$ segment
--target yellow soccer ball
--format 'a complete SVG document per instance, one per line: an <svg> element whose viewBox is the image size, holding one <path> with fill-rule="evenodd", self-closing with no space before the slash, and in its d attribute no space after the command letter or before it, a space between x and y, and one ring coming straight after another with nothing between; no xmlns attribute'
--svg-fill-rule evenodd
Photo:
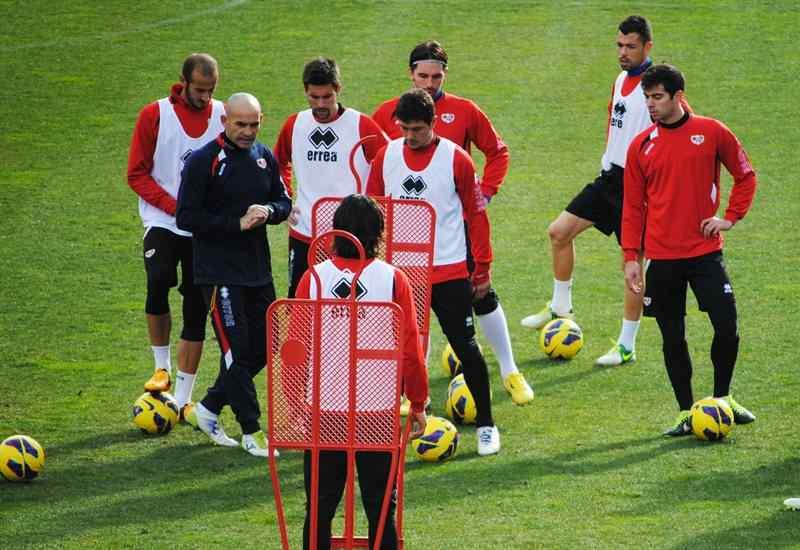
<svg viewBox="0 0 800 550"><path fill-rule="evenodd" d="M724 439L730 432L734 423L733 411L725 400L711 397L707 397L694 403L691 409L691 421L692 431L698 439L714 441Z"/></svg>
<svg viewBox="0 0 800 550"><path fill-rule="evenodd" d="M179 417L179 411L177 402L169 393L163 392L150 393L146 392L135 401L133 409L133 423L145 433L150 434L167 434L177 424Z"/></svg>
<svg viewBox="0 0 800 550"><path fill-rule="evenodd" d="M544 353L552 359L571 359L580 351L583 346L583 339L582 332L578 324L569 319L563 318L557 318L547 323L541 330L539 339L540 347Z"/></svg>
<svg viewBox="0 0 800 550"><path fill-rule="evenodd" d="M25 482L33 480L41 473L45 462L45 452L39 443L31 437L24 435L14 435L5 439L0 445L0 473L8 480L14 482Z"/></svg>
<svg viewBox="0 0 800 550"><path fill-rule="evenodd" d="M459 439L458 431L452 423L446 419L440 417L432 416L427 419L426 427L423 435L411 442L412 448L419 459L425 462L443 462L453 457L457 450Z"/></svg>
<svg viewBox="0 0 800 550"><path fill-rule="evenodd" d="M443 350L441 360L441 365L443 372L448 378L452 378L461 373L462 371L462 364L454 352L450 344L448 343Z"/></svg>
<svg viewBox="0 0 800 550"><path fill-rule="evenodd" d="M448 343L443 350L441 358L441 364L442 370L446 377L451 378L451 379L463 372L462 364L449 343ZM479 343L477 348L483 353L482 347Z"/></svg>
<svg viewBox="0 0 800 550"><path fill-rule="evenodd" d="M459 374L452 379L448 386L448 395L445 405L446 413L452 420L458 424L470 424L475 422L477 412L475 400L466 384L463 374Z"/></svg>

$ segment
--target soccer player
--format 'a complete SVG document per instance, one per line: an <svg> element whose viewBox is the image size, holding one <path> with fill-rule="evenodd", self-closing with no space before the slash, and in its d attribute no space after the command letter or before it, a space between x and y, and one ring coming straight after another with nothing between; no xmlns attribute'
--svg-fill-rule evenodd
<svg viewBox="0 0 800 550"><path fill-rule="evenodd" d="M648 56L653 44L651 26L645 18L635 15L627 18L619 25L616 41L618 61L622 70L613 84L608 110L607 143L601 162L601 171L597 178L578 193L547 229L551 245L554 277L552 298L542 311L522 319L522 326L539 329L552 319L559 317L574 319L572 307L572 277L575 259L575 239L592 225L607 236L614 232L619 242L626 151L632 139L651 124L640 82L642 74L652 63ZM625 289L622 326L616 343L609 351L595 361L602 366L621 365L635 360L635 344L642 311L641 296Z"/></svg>
<svg viewBox="0 0 800 550"><path fill-rule="evenodd" d="M181 265L181 283L177 290L182 294L183 325L177 349L178 366L174 393L184 418L184 407L191 402L192 390L203 347L207 312L201 292L193 283L191 233L177 228L175 217L176 201L183 164L190 154L215 138L223 129L221 118L223 111L222 103L212 99L218 79L218 64L209 54L195 53L185 59L179 82L173 85L169 96L145 106L139 114L131 142L127 174L128 184L139 196L139 212L144 225L143 256L147 279L145 308L149 338L155 361L155 373L144 385L146 391L168 391L172 384L171 375L172 371L170 347L171 317L168 297L169 289L177 285L177 265Z"/></svg>
<svg viewBox="0 0 800 550"><path fill-rule="evenodd" d="M492 417L488 369L476 342L471 303L482 300L491 289L490 268L492 257L489 222L485 208L485 202L475 177L474 165L468 153L451 141L436 135L433 129L435 114L434 101L427 91L417 88L400 96L395 112L404 137L392 141L376 155L371 167L367 189L369 195L425 200L433 206L436 216L431 305L452 348L462 362L465 381L476 402L477 416L476 420L479 455L496 454L500 448L500 436ZM476 265L470 276L467 267L467 240ZM465 222L469 230L468 239L464 229Z"/></svg>
<svg viewBox="0 0 800 550"><path fill-rule="evenodd" d="M411 51L409 59L409 73L413 87L425 90L434 98L437 116L433 126L436 134L455 143L469 153L473 144L485 155L485 163L483 177L480 183L480 189L487 202L497 193L507 173L509 164L509 153L507 147L484 112L472 101L446 92L442 89L446 78L448 66L448 55L438 41L427 41L419 44ZM535 395L515 363L505 315L495 290L491 287L481 299L474 302L473 307L483 332L492 347L499 363L504 386L511 396L514 403L522 405L531 401ZM382 103L373 115L375 121L391 139L401 138L403 134L395 113L398 97ZM473 269L472 258L468 256L468 266Z"/></svg>
<svg viewBox="0 0 800 550"><path fill-rule="evenodd" d="M224 133L191 155L185 166L178 198L177 221L179 228L193 233L195 283L200 287L211 313L213 325L221 351L219 374L214 384L194 409L198 427L218 445L239 446L235 440L227 436L217 417L225 405L230 405L242 429L241 447L254 456L267 456L266 449L258 444L255 435L259 430L260 413L253 377L264 368L266 360L265 312L275 298L265 224L278 224L288 218L291 203L280 177L278 166L270 150L256 140L262 119L261 107L257 99L248 93L236 93L225 104Z"/></svg>
<svg viewBox="0 0 800 550"><path fill-rule="evenodd" d="M363 140L354 157L354 166L364 184L370 163L376 152L388 142L379 127L367 116L351 108L344 107L338 100L342 87L339 69L334 59L319 57L305 64L302 77L306 98L310 108L290 116L283 125L274 149L283 179L292 195L291 178L295 176L296 198L289 222L289 267L290 283L288 296L294 298L297 284L307 269L307 252L311 237L311 216L314 203L323 196L345 196L359 191L349 163L350 152Z"/></svg>
<svg viewBox="0 0 800 550"><path fill-rule="evenodd" d="M685 335L685 322L687 285L691 286L701 311L707 312L714 330L710 356L714 369L714 397L725 399L732 408L736 425L755 421L755 416L731 397L730 387L739 347L736 304L733 290L722 255L723 239L722 232L730 230L749 211L756 189L756 176L745 152L737 138L724 124L714 119L694 115L685 110L681 101L684 91L684 78L680 71L669 65L654 65L644 73L641 83L654 124L636 137L628 149L624 183L625 188L622 221L622 245L625 261L624 269L627 286L633 293L642 294L642 266L636 258L642 254L642 237L644 233L644 251L649 262L643 301L645 315L655 317L662 335L665 366L680 409L676 422L664 435L679 436L691 433L689 410L694 401L691 384L692 366ZM720 162L729 171L734 182L723 218L715 216L720 204Z"/></svg>
<svg viewBox="0 0 800 550"><path fill-rule="evenodd" d="M375 201L363 195L354 194L345 198L334 213L333 228L350 232L362 243L367 261L357 281L370 301L391 301L399 305L404 313L405 324L402 373L404 388L412 403L410 420L413 424L412 439L423 434L426 423L425 405L428 394L428 381L417 327L411 287L404 272L374 257L384 230L383 214ZM320 289L309 271L302 277L295 297L335 299L341 297L332 291L344 279L352 283L353 273L358 270L361 259L354 245L347 238L335 237L334 242L334 258L312 267L320 281ZM317 532L317 549L330 549L331 523L344 490L347 472L346 454L341 451L322 451L320 455ZM373 548L391 464L391 454L379 452L358 452L356 456L356 464L363 503L368 520L369 546ZM394 496L390 502L380 549L397 549L397 536L394 518L395 505ZM304 529L304 548L308 548L310 523L311 453L306 451L304 459L305 486L307 502Z"/></svg>

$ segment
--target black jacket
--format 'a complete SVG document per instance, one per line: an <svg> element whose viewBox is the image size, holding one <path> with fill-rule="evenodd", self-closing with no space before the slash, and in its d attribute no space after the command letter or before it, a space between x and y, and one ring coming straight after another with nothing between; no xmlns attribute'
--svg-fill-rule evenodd
<svg viewBox="0 0 800 550"><path fill-rule="evenodd" d="M193 262L195 283L199 285L262 286L272 282L269 246L264 225L244 232L240 230L240 219L252 204L269 205L273 210L267 224L279 224L287 218L291 209L291 202L281 179L277 162L269 149L257 141L247 150L238 148L222 134L193 153L186 162L181 175L181 183L177 203L176 219L179 228L193 233Z"/></svg>

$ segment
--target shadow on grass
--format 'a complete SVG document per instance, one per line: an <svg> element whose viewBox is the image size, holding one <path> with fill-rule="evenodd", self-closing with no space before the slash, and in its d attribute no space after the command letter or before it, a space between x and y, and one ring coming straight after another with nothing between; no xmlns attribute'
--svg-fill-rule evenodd
<svg viewBox="0 0 800 550"><path fill-rule="evenodd" d="M57 543L65 539L79 540L84 533L125 526L141 526L141 534L155 535L162 533L155 518L177 513L181 519L192 521L193 517L265 507L271 511L264 519L264 523L275 523L274 502L267 461L250 456L241 449L215 447L198 431L196 443L172 437L144 438L134 430L127 429L96 435L53 448L48 457L48 468L40 479L30 484L0 484L0 502L22 506L28 519L42 519L24 524L25 541L35 546ZM302 455L298 453L279 458L283 494L292 500L303 493ZM126 444L137 441L139 449Z"/></svg>

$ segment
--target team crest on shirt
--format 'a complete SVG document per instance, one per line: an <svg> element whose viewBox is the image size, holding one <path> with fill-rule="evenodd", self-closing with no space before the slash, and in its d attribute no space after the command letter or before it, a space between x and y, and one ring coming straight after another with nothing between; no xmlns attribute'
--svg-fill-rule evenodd
<svg viewBox="0 0 800 550"><path fill-rule="evenodd" d="M399 198L408 199L418 198L423 193L427 186L423 179L418 176L408 175L401 185L405 194Z"/></svg>
<svg viewBox="0 0 800 550"><path fill-rule="evenodd" d="M456 117L454 113L448 113L443 113L440 118L444 123L449 124L453 122L454 122Z"/></svg>
<svg viewBox="0 0 800 550"><path fill-rule="evenodd" d="M704 142L704 135L700 134L695 134L697 135L692 135L690 139L692 143L699 146L700 145Z"/></svg>
<svg viewBox="0 0 800 550"><path fill-rule="evenodd" d="M266 169L267 164L266 159L262 158L258 158L256 162L258 166L262 169Z"/></svg>

